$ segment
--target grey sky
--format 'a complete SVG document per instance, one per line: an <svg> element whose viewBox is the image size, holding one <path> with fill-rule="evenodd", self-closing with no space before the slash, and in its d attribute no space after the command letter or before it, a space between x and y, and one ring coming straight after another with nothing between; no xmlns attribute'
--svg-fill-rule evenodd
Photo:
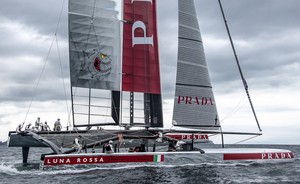
<svg viewBox="0 0 300 184"><path fill-rule="evenodd" d="M254 104L257 108L258 115L262 120L262 126L266 136L260 137L258 142L297 143L290 137L296 136L300 138L298 134L300 119L297 115L300 111L298 96L300 85L299 63L300 59L300 26L299 22L300 12L300 0L222 0L229 26L233 37L240 62L249 85ZM39 75L45 61L56 27L62 3L62 0L41 1L37 0L0 0L0 84L2 88L0 92L0 126L5 128L0 131L0 140L5 140L7 136L7 131L15 128L17 124L23 121ZM226 116L239 102L244 95L241 83L217 0L195 0L207 60L214 89L220 116ZM172 110L172 99L174 95L174 87L176 70L177 50L177 0L158 0L159 46L160 52L164 106L165 117L166 121L170 121ZM54 45L46 66L36 97L37 102L33 103L33 114L30 120L34 120L39 109L49 106L51 113L55 114L55 102L60 105L64 104L65 97L62 84L56 45ZM67 1L65 1L61 24L58 31L59 45L65 80L69 85L67 22ZM285 139L279 138L277 134L278 124L283 125L284 132L295 132ZM225 128L230 127L231 123L225 124ZM243 118L236 121L245 121Z"/></svg>

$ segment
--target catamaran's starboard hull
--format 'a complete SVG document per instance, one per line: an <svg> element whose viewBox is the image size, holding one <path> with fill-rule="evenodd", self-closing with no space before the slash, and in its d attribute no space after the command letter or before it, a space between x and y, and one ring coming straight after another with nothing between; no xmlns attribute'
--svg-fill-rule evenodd
<svg viewBox="0 0 300 184"><path fill-rule="evenodd" d="M291 151L287 150L279 149L205 149L203 154L199 151L177 152L144 152L122 153L114 153L110 154L102 153L91 153L75 154L71 154L49 155L45 156L43 164L45 166L73 165L96 165L101 164L144 163L158 163L162 162L168 164L175 164L179 161L184 163L182 164L196 163L200 163L214 161L249 161L254 160L271 161L288 161L293 159L294 155Z"/></svg>

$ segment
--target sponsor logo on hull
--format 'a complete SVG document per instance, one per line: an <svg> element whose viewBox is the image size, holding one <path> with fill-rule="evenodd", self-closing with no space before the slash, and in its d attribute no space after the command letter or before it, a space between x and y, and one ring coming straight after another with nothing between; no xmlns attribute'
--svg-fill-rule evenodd
<svg viewBox="0 0 300 184"><path fill-rule="evenodd" d="M124 163L145 162L164 162L164 155L157 155L159 154L151 155L103 155L99 156L85 155L80 155L76 156L69 156L67 155L63 157L61 156L46 156L44 160L44 166L65 165L88 164L97 164L116 163Z"/></svg>
<svg viewBox="0 0 300 184"><path fill-rule="evenodd" d="M290 159L294 158L294 156L292 152L277 152L273 153L227 153L223 155L223 160L270 160L275 159L273 160L280 159Z"/></svg>
<svg viewBox="0 0 300 184"><path fill-rule="evenodd" d="M168 134L170 133L166 134L166 136L174 139L181 140L193 140L191 139L198 140L206 140L210 139L208 137L208 135L204 134Z"/></svg>

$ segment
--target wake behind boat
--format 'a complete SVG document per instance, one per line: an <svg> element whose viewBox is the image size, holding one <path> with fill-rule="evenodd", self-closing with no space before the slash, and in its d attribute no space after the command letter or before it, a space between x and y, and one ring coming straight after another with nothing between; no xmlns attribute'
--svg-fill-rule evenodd
<svg viewBox="0 0 300 184"><path fill-rule="evenodd" d="M44 166L94 164L161 162L174 162L174 158L179 160L189 158L196 162L204 162L210 160L224 161L241 160L290 160L294 158L292 151L279 149L222 148L216 149L203 148L201 145L208 143L211 135L221 134L223 146L224 148L223 134L261 135L261 129L254 110L248 90L248 87L237 58L237 63L258 128L258 132L223 132L221 127L204 52L195 6L193 0L179 0L178 6L179 24L177 74L172 125L176 128L168 129L164 128L160 78L156 6L156 0L123 0L122 20L119 19L116 2L112 0L97 0L91 1L69 0L69 46L71 93L73 129L49 131L31 130L22 131L22 125L15 131L9 132L8 147L22 147L23 163L27 162L30 147L47 147L52 149L53 153L45 154L41 156ZM225 17L220 1L219 2L225 21ZM233 39L230 39L234 51ZM108 129L108 125L116 128Z"/></svg>

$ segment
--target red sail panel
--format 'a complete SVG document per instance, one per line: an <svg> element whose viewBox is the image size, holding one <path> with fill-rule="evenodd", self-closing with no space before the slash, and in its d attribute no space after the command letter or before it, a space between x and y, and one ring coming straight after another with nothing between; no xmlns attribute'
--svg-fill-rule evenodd
<svg viewBox="0 0 300 184"><path fill-rule="evenodd" d="M157 31L156 10L156 0L124 0L124 21L125 19L123 35L123 66L122 91L137 92L155 94L161 94L160 75Z"/></svg>

